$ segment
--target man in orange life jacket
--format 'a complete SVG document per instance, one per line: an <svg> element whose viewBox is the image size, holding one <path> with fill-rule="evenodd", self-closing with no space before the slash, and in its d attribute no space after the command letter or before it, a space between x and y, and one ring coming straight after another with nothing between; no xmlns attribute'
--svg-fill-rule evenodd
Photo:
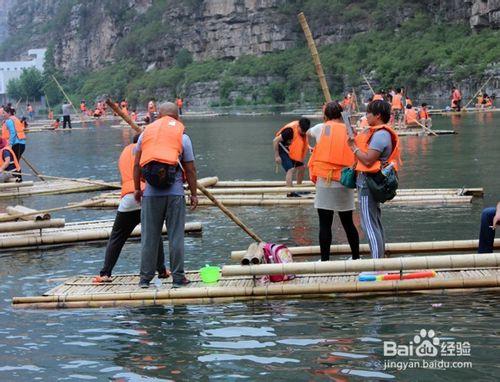
<svg viewBox="0 0 500 382"><path fill-rule="evenodd" d="M273 145L275 156L275 163L281 164L286 173L286 187L293 187L293 175L297 171L297 185L302 183L305 171L304 161L309 147L306 134L307 131L310 127L310 120L306 118L301 118L300 120L291 122L280 129L277 133L273 141ZM293 191L286 196L291 197L301 196Z"/></svg>
<svg viewBox="0 0 500 382"><path fill-rule="evenodd" d="M176 104L178 108L179 111L179 115L182 115L183 99L179 97L179 98L176 99Z"/></svg>
<svg viewBox="0 0 500 382"><path fill-rule="evenodd" d="M371 252L373 258L383 258L385 251L385 237L381 217L380 203L375 200L366 182L367 177L377 173L389 163L393 165L395 170L399 171L400 159L400 151L398 135L388 124L391 114L391 107L388 102L379 100L369 103L367 109L367 120L370 126L348 142L354 154L357 161L356 169L358 173L357 182L359 206L363 231L368 239Z"/></svg>
<svg viewBox="0 0 500 382"><path fill-rule="evenodd" d="M452 91L451 98L452 102L451 105L452 109L456 110L457 111L461 111L461 104L462 96L460 91L456 87L452 87Z"/></svg>
<svg viewBox="0 0 500 382"><path fill-rule="evenodd" d="M407 104L406 106L405 113L405 125L406 127L410 126L414 126L418 125L417 120L417 113L415 109L413 108L411 104Z"/></svg>
<svg viewBox="0 0 500 382"><path fill-rule="evenodd" d="M10 180L14 176L8 171L20 171L20 167L16 157L13 151L9 145L7 140L3 138L0 138L0 182L4 183Z"/></svg>
<svg viewBox="0 0 500 382"><path fill-rule="evenodd" d="M16 157L17 161L20 161L26 146L26 136L24 130L24 125L15 115L15 109L9 106L6 110L8 117L2 125L2 137L8 141L8 144L12 149ZM18 175L16 177L18 181L22 181L22 176Z"/></svg>
<svg viewBox="0 0 500 382"><path fill-rule="evenodd" d="M403 108L403 99L402 92L401 88L397 88L396 93L393 97L391 106L392 112L394 116L394 126L397 128L401 128L404 116L403 113L404 113Z"/></svg>
<svg viewBox="0 0 500 382"><path fill-rule="evenodd" d="M133 175L135 156L133 151L135 148L139 135L134 135L133 142L124 148L119 158L118 163L121 179L121 197L111 234L106 248L104 265L100 272L100 276L94 278L94 282L112 282L111 276L112 271L120 255L122 248L136 226L140 224L141 220L141 204L136 201L134 197L134 184ZM168 278L171 272L166 269L164 263L164 253L162 240L159 240L157 266L158 278ZM141 181L141 189L144 189L145 184Z"/></svg>
<svg viewBox="0 0 500 382"><path fill-rule="evenodd" d="M147 126L137 142L134 170L134 196L138 202L142 198L141 221L141 251L140 288L148 288L153 277L158 262L157 255L162 228L164 221L168 230L170 265L173 281L173 287L181 287L190 283L184 272L184 247L185 201L183 183L183 172L186 178L191 195L190 199L191 209L195 209L198 203L197 192L197 181L193 150L190 138L184 132L184 126L179 120L177 105L170 102L165 102L159 106L159 119ZM146 182L144 192L140 189L141 172Z"/></svg>

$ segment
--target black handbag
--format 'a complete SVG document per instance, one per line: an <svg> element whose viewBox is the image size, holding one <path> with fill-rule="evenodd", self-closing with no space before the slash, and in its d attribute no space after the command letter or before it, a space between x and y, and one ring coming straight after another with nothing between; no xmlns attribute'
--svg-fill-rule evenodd
<svg viewBox="0 0 500 382"><path fill-rule="evenodd" d="M175 183L177 169L177 165L171 165L155 161L153 161L146 164L142 169L142 174L145 180L153 187L161 189L165 189L169 187Z"/></svg>

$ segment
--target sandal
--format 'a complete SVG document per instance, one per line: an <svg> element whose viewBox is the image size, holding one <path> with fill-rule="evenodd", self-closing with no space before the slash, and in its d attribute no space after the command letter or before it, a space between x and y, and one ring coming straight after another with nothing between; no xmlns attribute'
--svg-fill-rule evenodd
<svg viewBox="0 0 500 382"><path fill-rule="evenodd" d="M110 283L112 282L112 278L113 277L104 275L105 276L97 276L92 279L92 282L95 283Z"/></svg>

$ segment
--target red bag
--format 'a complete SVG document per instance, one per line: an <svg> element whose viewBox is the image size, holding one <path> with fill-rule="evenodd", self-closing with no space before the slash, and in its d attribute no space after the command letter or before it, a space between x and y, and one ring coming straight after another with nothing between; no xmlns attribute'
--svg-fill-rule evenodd
<svg viewBox="0 0 500 382"><path fill-rule="evenodd" d="M274 264L289 263L293 262L293 258L291 252L286 246L277 244L270 243L266 243L263 249L264 253L264 262L268 264ZM270 275L268 279L272 282L280 282L290 280L296 277L293 275L284 275L280 274L278 275Z"/></svg>

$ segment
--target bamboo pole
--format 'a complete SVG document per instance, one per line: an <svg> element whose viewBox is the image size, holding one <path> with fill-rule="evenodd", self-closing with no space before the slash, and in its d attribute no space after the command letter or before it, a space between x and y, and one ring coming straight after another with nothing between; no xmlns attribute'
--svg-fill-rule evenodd
<svg viewBox="0 0 500 382"><path fill-rule="evenodd" d="M21 231L36 230L46 228L59 228L65 226L65 219L49 219L51 220L28 221L24 221L8 222L0 223L0 233Z"/></svg>
<svg viewBox="0 0 500 382"><path fill-rule="evenodd" d="M111 302L156 301L167 300L178 301L189 299L199 300L200 299L229 298L241 297L251 299L266 296L296 296L313 294L320 295L335 293L396 292L414 290L458 288L487 288L500 286L500 279L497 272L490 276L475 278L466 277L457 272L451 277L445 278L441 277L421 279L368 282L349 281L339 282L322 282L318 280L314 280L309 284L279 283L272 283L260 286L255 286L209 287L193 287L177 289L162 289L137 292L78 294L71 294L43 296L13 297L12 304L49 303L56 303L60 304L86 302L95 304ZM237 284L242 280L236 280ZM321 279L324 275L316 278ZM245 266L249 268L253 266Z"/></svg>
<svg viewBox="0 0 500 382"><path fill-rule="evenodd" d="M10 215L15 215L29 213L33 212L35 214L27 216L21 219L23 220L27 220L31 221L36 220L36 221L43 220L47 220L51 219L51 215L47 213L43 214L38 213L38 211L36 210L19 205L15 206L16 207L8 206L6 208L6 212Z"/></svg>
<svg viewBox="0 0 500 382"><path fill-rule="evenodd" d="M12 234L1 234L0 247L1 250L8 250L44 246L51 246L65 244L72 244L86 242L90 242L109 239L112 230L113 220L108 221L97 221L98 224L93 228L88 228L88 222L79 222L68 223L64 228L58 229L48 229L41 235L37 233L29 234L24 233ZM198 233L202 231L202 224L198 222L187 222L184 229L185 234L194 233ZM137 237L141 236L141 229L139 225L131 232L130 237ZM162 226L162 233L167 234L166 226ZM107 223L105 226L99 223ZM78 229L80 223L82 228Z"/></svg>
<svg viewBox="0 0 500 382"><path fill-rule="evenodd" d="M477 250L478 246L478 240L453 240L451 241L433 241L417 242L395 243L386 243L385 248L385 252L386 256L393 256L399 254L406 254L444 252L457 252L471 250ZM320 255L320 246L302 246L300 247L288 247L292 255L300 257L316 257ZM330 254L335 255L349 255L352 253L349 245L344 244L330 246ZM231 251L231 260L236 261L241 261L247 253L245 250ZM360 254L370 254L370 249L368 244L360 244ZM494 249L500 249L500 239L495 239L494 244Z"/></svg>
<svg viewBox="0 0 500 382"><path fill-rule="evenodd" d="M79 114L76 108L69 97L64 90L54 75L52 75L52 77L58 87L65 97L72 107L75 112L76 115L79 115ZM81 115L80 116L80 118L82 121L83 122Z"/></svg>
<svg viewBox="0 0 500 382"><path fill-rule="evenodd" d="M0 183L0 192L5 189L18 188L27 187L31 187L34 185L33 181L24 181L20 182L12 182Z"/></svg>
<svg viewBox="0 0 500 382"><path fill-rule="evenodd" d="M78 208L85 207L102 203L103 202L103 199L94 200L65 206L42 210L39 210L32 212L25 213L6 216L0 216L0 222L15 220L25 218L23 217L31 216L37 214L42 214L55 212L65 210Z"/></svg>
<svg viewBox="0 0 500 382"><path fill-rule="evenodd" d="M40 174L28 160L23 156L21 158L32 171L33 171L34 175L38 177L41 181L45 181L45 180Z"/></svg>
<svg viewBox="0 0 500 382"><path fill-rule="evenodd" d="M500 266L500 253L495 253L491 254L471 254L396 258L348 260L344 261L309 262L278 264L272 264L250 265L246 266L234 265L224 266L222 269L222 276L230 276L288 274L306 274L329 273L357 272L368 271L392 271L426 269L473 267L496 267Z"/></svg>
<svg viewBox="0 0 500 382"><path fill-rule="evenodd" d="M227 216L237 225L245 231L250 237L258 242L263 242L258 235L257 235L247 226L233 213L228 209L221 203L207 190L205 186L198 181L197 182L197 188L220 209ZM107 99L106 102L116 113L136 131L142 131L133 121L118 108L112 103L110 99Z"/></svg>
<svg viewBox="0 0 500 382"><path fill-rule="evenodd" d="M305 16L302 11L298 16L299 22L303 30L315 67L320 83L326 102L331 102L331 97L326 78L324 73L316 46Z"/></svg>
<svg viewBox="0 0 500 382"><path fill-rule="evenodd" d="M494 76L495 75L491 75L487 80L479 89L474 95L467 103L463 108L466 109L468 105L472 102L487 84Z"/></svg>
<svg viewBox="0 0 500 382"><path fill-rule="evenodd" d="M365 81L369 87L369 88L374 96L375 94L375 92L368 80L364 74L363 77Z"/></svg>
<svg viewBox="0 0 500 382"><path fill-rule="evenodd" d="M39 174L38 177L43 177L48 179L61 180L69 181L78 183L82 183L96 185L113 189L121 189L121 186L117 184L110 183L98 181L89 180L80 178L71 178L56 176L52 176ZM33 176L32 174L19 172L17 171L9 171L14 175Z"/></svg>

